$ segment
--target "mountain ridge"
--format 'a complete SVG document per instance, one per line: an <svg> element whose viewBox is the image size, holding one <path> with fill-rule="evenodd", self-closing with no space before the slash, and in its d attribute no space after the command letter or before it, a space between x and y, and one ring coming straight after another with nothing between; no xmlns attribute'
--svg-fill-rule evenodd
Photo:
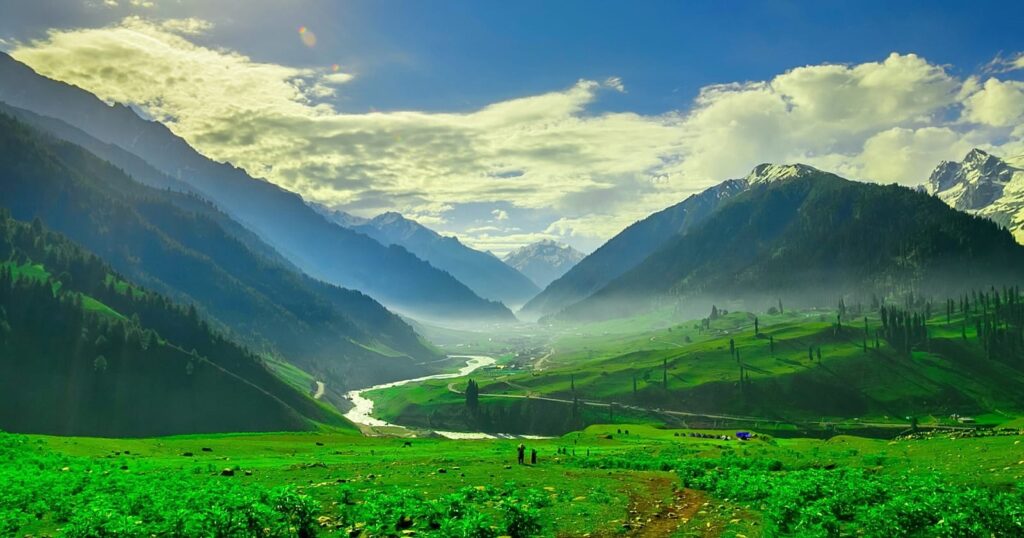
<svg viewBox="0 0 1024 538"><path fill-rule="evenodd" d="M817 171L802 177L756 184L726 202L698 226L670 240L641 263L585 299L564 310L565 318L616 317L648 308L659 302L669 301L701 311L715 301L750 301L768 305L783 296L790 304L805 302L811 307L830 303L828 299L856 294L858 300L867 300L866 293L884 297L890 293L940 291L952 295L965 288L1017 282L1024 278L1024 249L1007 233L987 219L959 212L929 195L901 187L851 181L829 173Z"/></svg>
<svg viewBox="0 0 1024 538"><path fill-rule="evenodd" d="M1024 244L1024 155L1013 158L1000 158L975 147L960 161L942 161L933 171L926 183L926 191L938 197L954 208L984 216L1009 229L1019 243Z"/></svg>
<svg viewBox="0 0 1024 538"><path fill-rule="evenodd" d="M720 183L633 223L583 259L562 276L551 283L519 312L525 316L538 318L556 313L566 307L585 298L641 262L667 240L701 222L725 200L746 189L748 183L743 179L732 179Z"/></svg>
<svg viewBox="0 0 1024 538"><path fill-rule="evenodd" d="M545 239L521 247L508 253L502 260L506 264L514 268L529 278L540 288L544 288L552 282L563 275L586 256L571 246L559 243L549 239Z"/></svg>
<svg viewBox="0 0 1024 538"><path fill-rule="evenodd" d="M486 299L500 301L506 305L515 306L521 305L541 291L534 283L515 269L506 265L489 253L478 251L464 244L456 237L443 235L423 225L396 212L386 212L369 219L354 216L343 211L333 210L321 205L313 204L314 209L340 225L369 236L384 245L399 245L439 269L447 272L466 285L478 295Z"/></svg>
<svg viewBox="0 0 1024 538"><path fill-rule="evenodd" d="M513 320L512 312L498 303L482 299L450 275L438 270L401 247L386 247L368 237L330 222L307 206L300 196L262 179L253 178L240 168L207 159L161 123L144 120L127 106L109 105L82 89L43 77L6 54L0 53L0 100L43 116L59 119L106 143L117 145L174 179L186 183L269 244L308 274L330 283L360 290L391 307L411 315L432 318ZM289 226L280 226L281 219L287 220Z"/></svg>

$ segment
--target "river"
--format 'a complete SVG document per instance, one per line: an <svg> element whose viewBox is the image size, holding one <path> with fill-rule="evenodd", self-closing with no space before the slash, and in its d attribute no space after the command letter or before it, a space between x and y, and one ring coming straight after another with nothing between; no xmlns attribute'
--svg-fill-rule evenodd
<svg viewBox="0 0 1024 538"><path fill-rule="evenodd" d="M363 394L374 390L390 388L423 381L456 378L466 376L480 368L492 365L496 362L493 358L485 356L454 355L450 358L467 359L466 365L454 373L438 374L391 382L347 392L346 396L354 406L343 416L352 422L358 425L370 427L387 427L409 431L408 428L381 420L372 416L374 402ZM540 436L503 434L492 434L481 432L467 432L433 431L438 435L453 439L483 439L506 438L523 438L534 439L545 438Z"/></svg>

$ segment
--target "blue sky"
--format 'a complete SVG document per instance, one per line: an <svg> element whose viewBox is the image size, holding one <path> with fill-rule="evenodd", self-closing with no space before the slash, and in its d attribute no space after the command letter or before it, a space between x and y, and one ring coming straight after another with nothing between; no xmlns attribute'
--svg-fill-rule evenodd
<svg viewBox="0 0 1024 538"><path fill-rule="evenodd" d="M718 181L739 175L764 160L800 160L862 179L919 184L933 165L977 145L1002 154L1020 152L1021 36L1024 2L458 2L102 0L16 2L0 0L0 45L45 74L79 84L109 100L129 101L158 118L209 156L233 162L315 200L364 214L396 209L497 253L534 239L554 238L589 251L631 221ZM211 84L225 71L254 88L252 109L241 115L238 102L218 106L216 89L205 88L201 100L189 96L198 84ZM102 67L142 79L178 70L185 74L159 88L121 85L97 75ZM252 148L214 143L218 121L223 129L260 133ZM288 144L305 135L303 156ZM268 124L293 129L265 135Z"/></svg>

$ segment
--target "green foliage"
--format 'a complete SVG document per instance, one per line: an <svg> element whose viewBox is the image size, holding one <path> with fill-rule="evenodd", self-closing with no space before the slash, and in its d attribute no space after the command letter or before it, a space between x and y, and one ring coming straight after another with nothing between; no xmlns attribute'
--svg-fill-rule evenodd
<svg viewBox="0 0 1024 538"><path fill-rule="evenodd" d="M952 484L945 478L934 473L894 474L856 468L837 468L829 470L818 468L785 469L779 461L768 458L739 457L730 452L719 458L690 457L670 452L656 456L640 453L580 461L583 466L643 470L673 470L684 487L707 491L716 497L742 503L751 503L762 511L766 535L841 536L859 533L869 536L1017 536L1024 532L1024 490L1018 489L1008 492Z"/></svg>
<svg viewBox="0 0 1024 538"><path fill-rule="evenodd" d="M37 520L46 518L61 529L61 535L69 538L175 536L272 537L310 537L315 535L317 526L315 515L321 509L316 502L288 487L246 487L228 478L199 476L185 473L165 472L141 474L122 469L116 461L68 457L40 450L22 436L0 433L0 515L0 535L9 536Z"/></svg>
<svg viewBox="0 0 1024 538"><path fill-rule="evenodd" d="M462 488L452 493L430 500L412 490L400 488L389 488L376 491L361 500L356 499L353 490L345 484L340 487L341 507L340 524L353 529L358 529L372 536L394 536L413 530L418 536L489 538L502 534L516 538L524 538L537 535L543 528L538 509L549 504L545 497L537 490L520 488L513 481L497 487Z"/></svg>

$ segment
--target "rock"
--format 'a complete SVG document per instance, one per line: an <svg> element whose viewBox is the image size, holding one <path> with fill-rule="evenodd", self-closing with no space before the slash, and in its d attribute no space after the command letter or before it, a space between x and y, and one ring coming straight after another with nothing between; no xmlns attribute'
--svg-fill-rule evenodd
<svg viewBox="0 0 1024 538"><path fill-rule="evenodd" d="M445 474L447 473L446 469L442 468L438 468L436 472L438 473L436 474Z"/></svg>
<svg viewBox="0 0 1024 538"><path fill-rule="evenodd" d="M205 452L211 452L213 451L212 448L206 447L204 447L200 449L202 450L200 451Z"/></svg>
<svg viewBox="0 0 1024 538"><path fill-rule="evenodd" d="M315 442L316 446L324 446L324 443L322 442Z"/></svg>
<svg viewBox="0 0 1024 538"><path fill-rule="evenodd" d="M366 477L367 480L374 480L376 477L376 475L372 474L367 474Z"/></svg>
<svg viewBox="0 0 1024 538"><path fill-rule="evenodd" d="M226 468L221 471L220 475L230 477L235 475L235 473L233 469L229 468Z"/></svg>
<svg viewBox="0 0 1024 538"><path fill-rule="evenodd" d="M252 476L253 474L254 473L250 470L246 470L244 473L245 476Z"/></svg>
<svg viewBox="0 0 1024 538"><path fill-rule="evenodd" d="M126 465L121 465L120 468L120 470L124 471L128 470L128 466Z"/></svg>
<svg viewBox="0 0 1024 538"><path fill-rule="evenodd" d="M182 455L184 457L192 457L195 455L191 452L183 452Z"/></svg>

